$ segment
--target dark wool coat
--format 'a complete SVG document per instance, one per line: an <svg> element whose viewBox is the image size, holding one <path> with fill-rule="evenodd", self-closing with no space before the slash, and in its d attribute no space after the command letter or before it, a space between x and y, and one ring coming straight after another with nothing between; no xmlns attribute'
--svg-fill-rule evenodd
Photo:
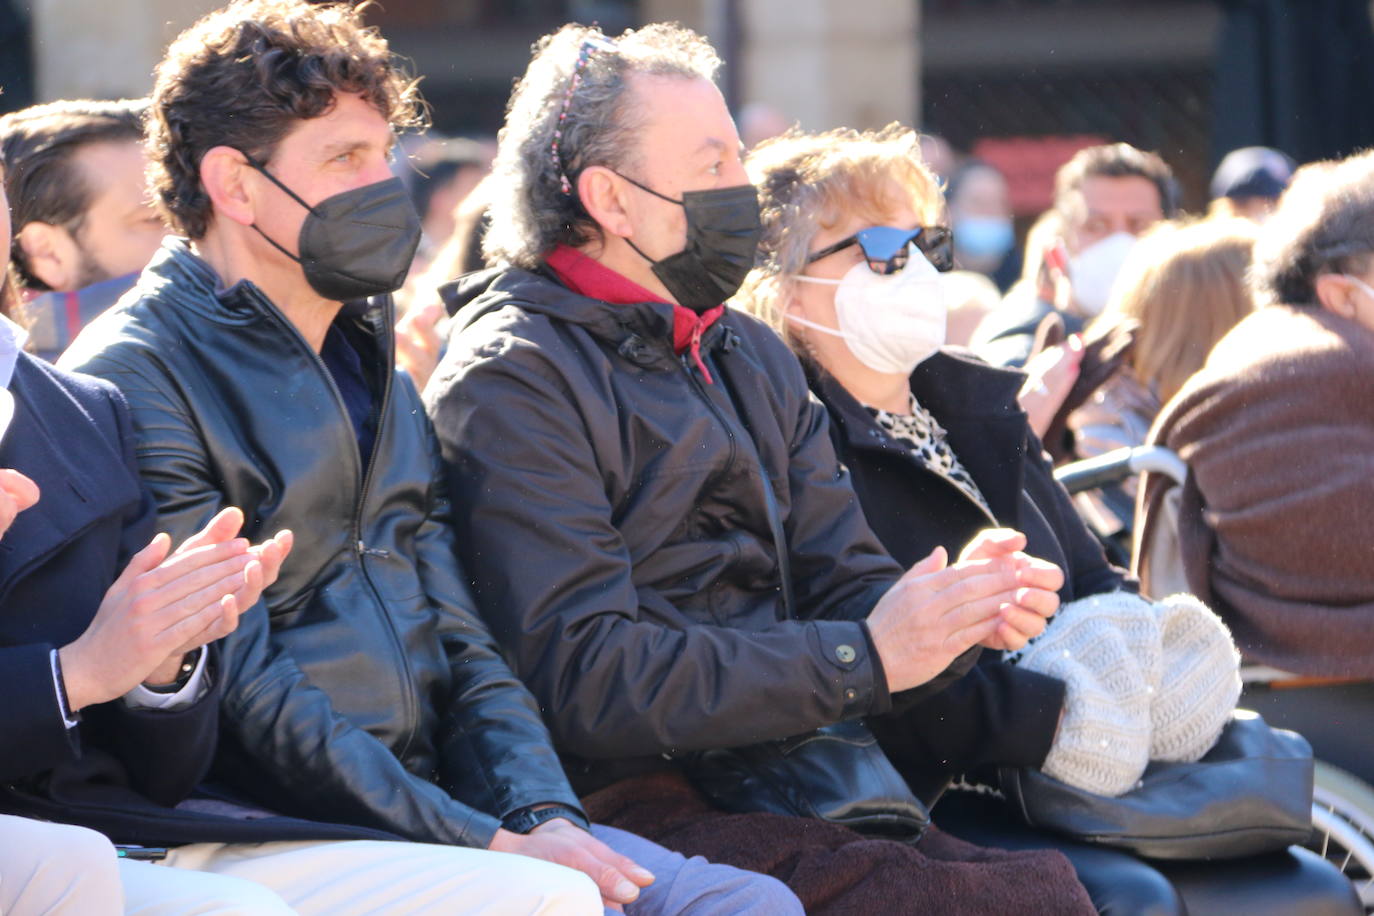
<svg viewBox="0 0 1374 916"><path fill-rule="evenodd" d="M1028 538L1027 553L1057 564L1066 573L1061 602L1134 586L1121 570L1111 566L1053 474L1016 398L1024 376L1019 372L993 367L964 352L946 348L920 364L911 376L911 391L947 432L947 442L988 502L991 515L953 483L927 468L910 449L887 434L839 382L814 365L807 367L813 389L827 407L837 453L848 468L867 519L888 551L908 568L941 545L953 560L978 530L1000 526L1022 531ZM995 653L985 653L978 666L943 693L904 711L902 717L873 723L885 745L916 788L942 784L939 775L989 764L1039 766L1050 747L1062 705L1063 685L1058 680L1000 663Z"/></svg>

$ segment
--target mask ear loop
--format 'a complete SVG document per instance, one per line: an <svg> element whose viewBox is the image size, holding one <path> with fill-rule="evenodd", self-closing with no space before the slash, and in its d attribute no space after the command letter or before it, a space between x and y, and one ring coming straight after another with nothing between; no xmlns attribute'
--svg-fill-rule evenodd
<svg viewBox="0 0 1374 916"><path fill-rule="evenodd" d="M836 337L844 339L853 339L853 335L835 328L828 327L793 314L790 309L783 312L784 320ZM812 277L799 274L792 274L791 279L798 281L822 285L837 286L841 285L841 280Z"/></svg>
<svg viewBox="0 0 1374 916"><path fill-rule="evenodd" d="M251 167L267 178L275 185L310 213L314 214L315 210L295 193L266 169L265 165L259 162L251 155L241 150L239 151ZM250 226L263 238L284 255L299 264L303 263L302 259L285 248L265 233L254 221Z"/></svg>
<svg viewBox="0 0 1374 916"><path fill-rule="evenodd" d="M784 312L784 319L826 334L832 336L844 339L854 339L854 335L835 328L831 328L816 322L794 315L789 312Z"/></svg>
<svg viewBox="0 0 1374 916"><path fill-rule="evenodd" d="M684 201L671 198L613 169L607 169L614 174L640 189L667 202L686 207ZM623 237L627 244L646 261L652 265L659 263L645 253L628 237Z"/></svg>

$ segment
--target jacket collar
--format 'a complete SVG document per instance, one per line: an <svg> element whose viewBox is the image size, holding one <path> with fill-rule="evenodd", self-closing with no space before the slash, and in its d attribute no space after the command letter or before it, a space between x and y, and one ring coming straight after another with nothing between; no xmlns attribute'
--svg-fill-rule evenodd
<svg viewBox="0 0 1374 916"><path fill-rule="evenodd" d="M168 237L138 279L134 299L152 295L166 299L200 316L222 324L243 325L259 322L267 310L289 324L289 320L261 289L249 280L241 280L229 288L222 288L219 275L205 260L192 251L186 238ZM391 296L380 296L373 299L344 303L339 317L365 319L368 328L385 348L390 346L391 322L384 320L391 307Z"/></svg>
<svg viewBox="0 0 1374 916"><path fill-rule="evenodd" d="M570 246L559 245L546 256L545 263L561 283L578 294L617 305L651 302L668 304L668 301ZM672 340L675 354L680 356L688 351L705 380L713 384L712 375L702 359L700 346L704 333L725 313L723 304L699 313L680 305L672 303L673 317Z"/></svg>
<svg viewBox="0 0 1374 916"><path fill-rule="evenodd" d="M29 336L27 331L0 312L0 388L9 388L20 353L24 348Z"/></svg>
<svg viewBox="0 0 1374 916"><path fill-rule="evenodd" d="M1025 375L1018 371L994 367L957 348L944 348L916 367L909 385L918 402L933 414L945 431L951 448L983 494L998 521L1014 524L1019 514L1027 420L1016 398ZM904 447L883 434L865 407L832 376L810 360L804 361L813 390L829 405L831 417L848 448L865 451L888 451L911 461L925 473L931 473Z"/></svg>
<svg viewBox="0 0 1374 916"><path fill-rule="evenodd" d="M509 305L580 327L614 347L623 358L642 368L675 369L678 364L674 348L674 305L655 300L617 304L579 294L562 283L551 269L546 266L534 271L517 268L495 268L469 274L439 289L448 313L454 317L455 332L470 325L483 316ZM728 349L732 337L727 320L715 321L700 337L701 353ZM722 317L728 319L730 312L727 308Z"/></svg>

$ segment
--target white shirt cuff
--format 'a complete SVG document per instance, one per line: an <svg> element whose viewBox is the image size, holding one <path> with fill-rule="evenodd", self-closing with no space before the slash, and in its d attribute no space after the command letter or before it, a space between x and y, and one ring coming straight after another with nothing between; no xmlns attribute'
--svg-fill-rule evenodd
<svg viewBox="0 0 1374 916"><path fill-rule="evenodd" d="M69 729L78 725L79 721L70 710L61 676L59 661L58 650L54 649L50 651L50 663L53 679L53 683L59 709L63 718L65 726Z"/></svg>
<svg viewBox="0 0 1374 916"><path fill-rule="evenodd" d="M184 686L174 693L160 693L149 689L140 684L131 689L122 699L129 708L155 709L169 711L176 711L186 708L202 698L208 688L205 679L205 671L208 653L201 647L194 668Z"/></svg>

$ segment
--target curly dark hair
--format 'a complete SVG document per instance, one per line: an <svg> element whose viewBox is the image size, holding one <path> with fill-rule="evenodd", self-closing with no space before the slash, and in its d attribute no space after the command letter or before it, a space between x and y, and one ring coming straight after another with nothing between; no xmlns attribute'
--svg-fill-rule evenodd
<svg viewBox="0 0 1374 916"><path fill-rule="evenodd" d="M338 92L359 93L396 129L424 127L428 117L415 80L407 73L376 29L362 24L363 4L355 8L345 3L310 4L304 0L237 0L193 24L172 42L157 69L148 128L151 189L169 224L193 239L203 238L212 217L211 203L200 180L199 167L204 154L215 146L228 146L268 162L277 145L296 122L328 114Z"/></svg>
<svg viewBox="0 0 1374 916"><path fill-rule="evenodd" d="M721 62L707 41L695 32L673 23L655 23L624 32L611 43L598 27L569 24L535 42L530 65L515 86L509 102L490 184L490 220L482 248L489 263L533 268L548 251L559 244L577 247L600 237L600 230L575 195L560 190L564 172L574 186L579 173L594 164L632 171L639 151L635 139L642 115L630 95L629 76L633 73L713 81ZM557 130L559 162L551 158ZM597 49L582 57L584 45L595 42Z"/></svg>

